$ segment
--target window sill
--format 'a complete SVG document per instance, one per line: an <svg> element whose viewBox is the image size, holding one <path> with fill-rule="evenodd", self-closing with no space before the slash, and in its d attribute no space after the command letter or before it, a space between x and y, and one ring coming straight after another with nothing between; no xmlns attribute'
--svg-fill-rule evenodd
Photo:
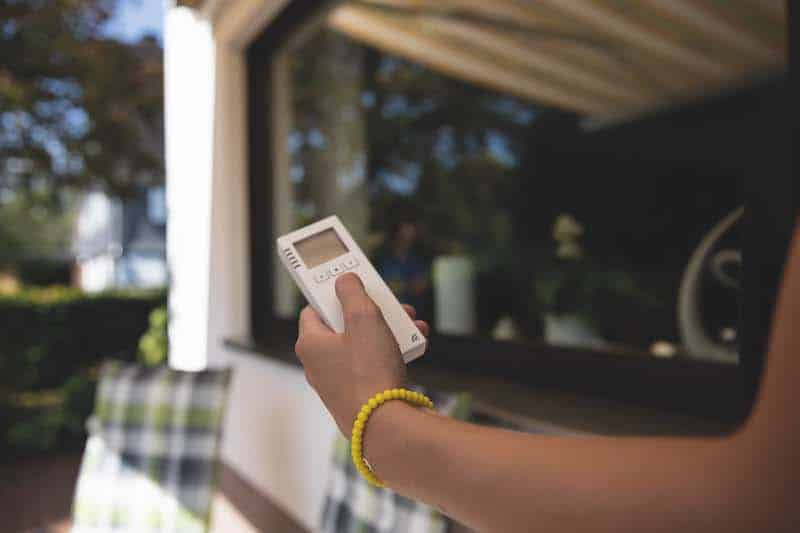
<svg viewBox="0 0 800 533"><path fill-rule="evenodd" d="M413 382L441 391L470 393L473 397L476 409L480 413L510 421L527 430L539 433L620 435L723 435L735 427L734 423L711 418L677 413L669 410L641 406L608 398L595 394L579 393L551 387L516 382L502 376L466 371L469 365L457 366L436 364L433 358L424 357L408 365L409 377ZM224 343L229 349L245 354L265 356L292 366L301 367L290 343L261 343L248 338L228 338Z"/></svg>

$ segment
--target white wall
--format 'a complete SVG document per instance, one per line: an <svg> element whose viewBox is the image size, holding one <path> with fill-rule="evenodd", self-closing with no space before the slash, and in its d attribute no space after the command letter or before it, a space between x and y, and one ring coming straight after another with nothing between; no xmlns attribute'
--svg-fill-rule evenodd
<svg viewBox="0 0 800 533"><path fill-rule="evenodd" d="M167 243L171 278L170 307L171 365L180 368L233 365L234 377L227 410L222 449L223 459L311 530L315 528L321 509L335 427L314 392L309 388L300 369L261 356L238 353L224 347L222 339L248 334L249 277L260 274L248 272L247 232L245 78L244 48L285 0L233 0L226 3L208 2L221 9L200 14L178 7L169 7L165 23L165 74L168 226Z"/></svg>

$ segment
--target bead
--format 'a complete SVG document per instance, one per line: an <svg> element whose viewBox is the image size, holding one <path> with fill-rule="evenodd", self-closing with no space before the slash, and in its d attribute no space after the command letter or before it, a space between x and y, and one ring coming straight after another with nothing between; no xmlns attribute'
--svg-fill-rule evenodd
<svg viewBox="0 0 800 533"><path fill-rule="evenodd" d="M376 394L362 406L353 424L350 444L352 461L358 471L371 485L381 488L385 486L366 463L363 454L363 435L367 421L375 409L387 401L399 399L418 406L433 408L433 402L423 394L403 388L386 389Z"/></svg>

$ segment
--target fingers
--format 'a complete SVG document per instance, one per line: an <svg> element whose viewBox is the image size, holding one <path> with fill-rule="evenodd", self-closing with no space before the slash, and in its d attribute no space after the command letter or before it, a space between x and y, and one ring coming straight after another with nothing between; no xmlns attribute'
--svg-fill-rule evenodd
<svg viewBox="0 0 800 533"><path fill-rule="evenodd" d="M408 304L402 304L402 306L414 322L417 327L420 331L425 337L429 337L430 333L430 327L427 322L420 320L415 320L417 315L416 310L414 307Z"/></svg>
<svg viewBox="0 0 800 533"><path fill-rule="evenodd" d="M317 313L311 306L307 306L300 312L299 323L299 335L302 336L306 334L312 334L316 332L330 332L330 329L326 326Z"/></svg>
<svg viewBox="0 0 800 533"><path fill-rule="evenodd" d="M338 277L335 284L336 293L342 307L345 324L345 329L349 329L349 325L358 320L367 317L380 317L380 312L375 304L366 292L360 278L351 272ZM416 311L414 307L407 304L402 304L404 309L412 319L422 334L427 338L430 333L430 327L426 322L416 319Z"/></svg>
<svg viewBox="0 0 800 533"><path fill-rule="evenodd" d="M407 313L412 319L412 320L416 318L416 311L414 307L408 304L402 304L402 306Z"/></svg>
<svg viewBox="0 0 800 533"><path fill-rule="evenodd" d="M309 354L309 350L320 343L325 341L319 335L331 335L333 333L321 319L315 310L311 306L307 306L301 311L298 323L298 338L295 344L295 353L305 367L305 360Z"/></svg>
<svg viewBox="0 0 800 533"><path fill-rule="evenodd" d="M353 273L348 273L341 276L336 279L335 288L337 296L342 306L343 315L346 329L354 322L364 318L373 318L381 316L377 306L368 295L360 278Z"/></svg>

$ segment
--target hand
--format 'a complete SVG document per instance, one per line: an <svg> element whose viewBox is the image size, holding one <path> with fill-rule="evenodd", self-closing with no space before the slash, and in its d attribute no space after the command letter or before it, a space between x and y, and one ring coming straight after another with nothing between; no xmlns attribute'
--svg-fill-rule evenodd
<svg viewBox="0 0 800 533"><path fill-rule="evenodd" d="M334 332L324 324L316 312L308 305L301 313L299 323L299 335L295 348L296 352L304 367L307 380L319 395L344 435L349 435L353 421L362 405L373 395L384 390L404 386L406 381L406 369L397 344L378 307L367 294L360 279L352 272L336 278L335 290L343 311L345 331L340 334ZM415 320L415 324L427 338L430 326L423 321ZM411 318L415 318L415 309L407 304L405 308Z"/></svg>

